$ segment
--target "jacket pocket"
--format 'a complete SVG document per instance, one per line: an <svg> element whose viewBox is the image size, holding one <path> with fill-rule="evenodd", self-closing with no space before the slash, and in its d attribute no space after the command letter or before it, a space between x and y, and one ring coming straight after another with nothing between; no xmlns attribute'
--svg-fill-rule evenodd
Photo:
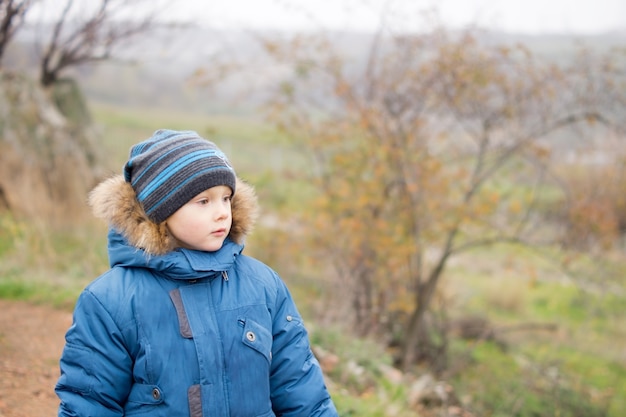
<svg viewBox="0 0 626 417"><path fill-rule="evenodd" d="M154 415L155 407L164 403L163 393L160 387L150 384L142 384L137 383L133 384L125 405L125 416L138 415Z"/></svg>
<svg viewBox="0 0 626 417"><path fill-rule="evenodd" d="M271 363L272 355L272 336L271 332L260 324L253 320L248 318L240 318L239 323L244 326L241 340L243 344L263 355L269 363Z"/></svg>
<svg viewBox="0 0 626 417"><path fill-rule="evenodd" d="M150 384L142 384L136 383L132 385L130 393L128 397L127 402L131 402L140 404L153 405L161 404L163 401L163 394L161 390L158 386Z"/></svg>

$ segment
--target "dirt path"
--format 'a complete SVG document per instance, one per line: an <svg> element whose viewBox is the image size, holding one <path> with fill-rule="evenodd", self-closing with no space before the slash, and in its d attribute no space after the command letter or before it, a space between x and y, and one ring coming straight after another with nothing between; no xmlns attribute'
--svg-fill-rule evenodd
<svg viewBox="0 0 626 417"><path fill-rule="evenodd" d="M54 309L50 307L35 305L23 302L4 300L0 299L0 417L48 417L57 415L58 400L54 392L54 386L59 374L58 360L64 343L64 335L71 322L71 313Z"/></svg>

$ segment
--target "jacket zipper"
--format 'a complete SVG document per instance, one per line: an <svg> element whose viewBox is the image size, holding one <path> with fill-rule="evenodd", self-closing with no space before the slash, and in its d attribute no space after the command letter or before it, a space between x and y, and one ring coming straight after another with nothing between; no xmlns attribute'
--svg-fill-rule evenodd
<svg viewBox="0 0 626 417"><path fill-rule="evenodd" d="M228 281L229 280L228 276L227 271L222 271L222 276L224 280L224 281Z"/></svg>

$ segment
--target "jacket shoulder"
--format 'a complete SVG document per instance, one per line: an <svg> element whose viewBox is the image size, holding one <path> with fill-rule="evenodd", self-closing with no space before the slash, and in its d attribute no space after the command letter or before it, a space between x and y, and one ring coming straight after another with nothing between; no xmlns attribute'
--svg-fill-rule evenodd
<svg viewBox="0 0 626 417"><path fill-rule="evenodd" d="M262 281L264 284L273 286L282 285L282 280L279 276L276 271L258 259L244 255L237 256L235 263L235 267L239 275L248 279Z"/></svg>
<svg viewBox="0 0 626 417"><path fill-rule="evenodd" d="M104 296L111 293L112 290L116 291L130 285L135 277L146 274L146 271L140 268L130 268L118 266L114 266L102 274L87 285L85 289L97 296Z"/></svg>
<svg viewBox="0 0 626 417"><path fill-rule="evenodd" d="M116 317L126 310L130 303L130 299L138 293L144 293L148 288L140 288L146 285L146 277L154 279L148 270L141 268L131 268L119 266L115 266L110 269L95 279L84 288L83 293L88 293L107 310L112 317Z"/></svg>

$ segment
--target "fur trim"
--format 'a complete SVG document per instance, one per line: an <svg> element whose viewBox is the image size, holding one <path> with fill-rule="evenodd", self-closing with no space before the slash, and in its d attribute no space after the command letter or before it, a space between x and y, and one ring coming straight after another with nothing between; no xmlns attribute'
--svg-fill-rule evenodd
<svg viewBox="0 0 626 417"><path fill-rule="evenodd" d="M246 236L250 234L257 220L259 212L258 201L254 188L242 180L238 178L236 180L236 190L231 204L232 210L232 224L229 236L235 243L243 244Z"/></svg>
<svg viewBox="0 0 626 417"><path fill-rule="evenodd" d="M161 255L171 251L177 247L176 239L168 232L165 222L158 224L149 219L138 200L132 187L120 174L104 181L94 188L89 195L89 203L95 216L105 220L114 228L125 237L132 246L143 249L147 253L153 255ZM234 241L241 244L251 231L258 216L258 203L254 189L248 184L237 178L236 192L232 201L232 225L229 237Z"/></svg>

